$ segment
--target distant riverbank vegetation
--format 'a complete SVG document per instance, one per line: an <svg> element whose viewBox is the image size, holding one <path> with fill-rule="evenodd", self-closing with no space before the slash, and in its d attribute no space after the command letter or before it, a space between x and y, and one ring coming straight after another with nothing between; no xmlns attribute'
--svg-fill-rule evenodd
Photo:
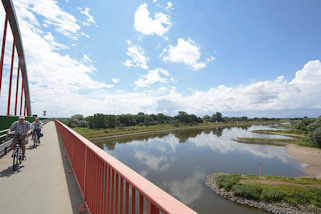
<svg viewBox="0 0 321 214"><path fill-rule="evenodd" d="M258 144L281 145L285 145L289 143L292 143L304 146L314 147L321 148L321 116L317 118L306 118L294 120L290 122L290 124L285 125L280 124L275 126L270 127L274 129L254 130L250 131L257 134L276 135L280 135L284 136L291 137L290 139L266 138L259 138L255 137L251 138L235 138L234 141L241 143Z"/></svg>
<svg viewBox="0 0 321 214"><path fill-rule="evenodd" d="M300 144L303 145L312 146L321 147L321 115L319 118L313 119L306 118L292 123L292 125L295 129L300 131L304 133L305 137L305 138L301 140Z"/></svg>
<svg viewBox="0 0 321 214"><path fill-rule="evenodd" d="M79 114L75 115L70 118L60 119L62 122L71 127L84 136L88 138L106 136L139 132L144 131L164 130L168 129L189 127L191 126L195 127L204 126L213 126L222 127L225 125L228 127L235 126L250 125L254 123L263 124L279 123L279 118L249 118L245 116L239 117L230 117L224 116L219 111L211 115L212 116L207 115L200 117L194 114L189 114L181 110L176 116L169 116L161 113L157 114L146 114L141 112L137 114L122 114L118 115L104 114L95 114L92 116L85 117Z"/></svg>
<svg viewBox="0 0 321 214"><path fill-rule="evenodd" d="M62 121L69 126L73 128L76 127L86 127L92 129L117 128L115 127L141 126L149 126L163 124L169 124L174 126L178 126L183 124L188 125L198 124L202 123L211 122L221 122L262 121L277 121L277 118L249 118L245 116L239 117L223 117L222 113L218 112L214 113L212 116L206 115L203 117L199 117L194 114L189 114L181 110L176 116L169 116L161 113L157 114L146 114L141 112L137 114L122 114L118 115L104 114L95 114L92 116L85 117L79 114L75 115L68 119L63 119Z"/></svg>

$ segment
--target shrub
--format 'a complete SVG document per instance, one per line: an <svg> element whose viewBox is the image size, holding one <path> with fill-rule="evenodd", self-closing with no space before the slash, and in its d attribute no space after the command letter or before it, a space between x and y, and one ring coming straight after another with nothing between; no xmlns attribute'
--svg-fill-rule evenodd
<svg viewBox="0 0 321 214"><path fill-rule="evenodd" d="M316 129L321 127L321 116L319 117L312 123L307 126L307 130L310 132L314 131Z"/></svg>
<svg viewBox="0 0 321 214"><path fill-rule="evenodd" d="M267 201L271 201L275 202L283 200L284 196L285 198L285 193L280 190L276 189L264 189L262 193L261 198Z"/></svg>
<svg viewBox="0 0 321 214"><path fill-rule="evenodd" d="M218 187L219 188L223 188L227 191L230 191L235 184L240 180L240 175L238 174L232 174L230 175L221 175L216 178L216 184Z"/></svg>
<svg viewBox="0 0 321 214"><path fill-rule="evenodd" d="M309 134L309 137L313 143L321 147L321 127L317 128L313 131L313 132Z"/></svg>
<svg viewBox="0 0 321 214"><path fill-rule="evenodd" d="M243 197L244 198L256 200L260 199L261 191L262 193L262 189L261 187L256 185L242 184L238 184L234 186L233 185L232 191L233 191L235 196Z"/></svg>

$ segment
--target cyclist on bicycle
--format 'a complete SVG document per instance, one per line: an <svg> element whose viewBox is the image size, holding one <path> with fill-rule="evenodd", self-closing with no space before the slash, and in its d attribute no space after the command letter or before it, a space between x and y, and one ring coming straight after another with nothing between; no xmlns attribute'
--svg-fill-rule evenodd
<svg viewBox="0 0 321 214"><path fill-rule="evenodd" d="M33 137L37 137L37 138L40 144L40 140L41 130L42 124L36 116L34 123L33 121L32 126Z"/></svg>
<svg viewBox="0 0 321 214"><path fill-rule="evenodd" d="M28 142L27 137L31 132L31 124L27 121L25 121L25 117L20 115L19 120L20 121L16 121L11 125L9 129L8 134L12 134L12 131L16 131L15 132L13 140L13 144L11 146L13 149L17 143L21 145L22 151L23 159L25 159L25 146Z"/></svg>

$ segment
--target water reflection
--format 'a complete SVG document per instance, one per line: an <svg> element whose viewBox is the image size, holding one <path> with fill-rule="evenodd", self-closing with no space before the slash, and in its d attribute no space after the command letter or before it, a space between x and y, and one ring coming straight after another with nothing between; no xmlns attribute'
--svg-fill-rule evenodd
<svg viewBox="0 0 321 214"><path fill-rule="evenodd" d="M207 129L193 129L148 135L129 137L114 140L99 144L102 148L178 199L202 214L218 213L263 213L263 212L242 207L222 199L215 194L204 185L205 176L214 172L240 173L249 174L257 174L258 170L258 163L263 163L263 174L290 176L299 176L304 175L302 165L291 159L288 155L284 147L276 147L263 145L241 144L234 142L232 138L241 137L261 137L266 135L256 134L249 131L255 129L263 129L268 127L262 126L254 126L250 127L242 127ZM271 137L280 137L278 136L268 136Z"/></svg>

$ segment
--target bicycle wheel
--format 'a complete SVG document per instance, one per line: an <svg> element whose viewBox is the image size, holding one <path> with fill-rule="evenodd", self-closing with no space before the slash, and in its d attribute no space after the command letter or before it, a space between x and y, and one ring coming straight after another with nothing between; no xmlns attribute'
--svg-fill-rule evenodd
<svg viewBox="0 0 321 214"><path fill-rule="evenodd" d="M34 144L33 147L36 148L37 146L37 140L35 135L33 139Z"/></svg>
<svg viewBox="0 0 321 214"><path fill-rule="evenodd" d="M12 168L14 172L16 168L16 162L15 164L16 159L16 155L14 152L13 157L13 163Z"/></svg>
<svg viewBox="0 0 321 214"><path fill-rule="evenodd" d="M23 159L22 158L22 148L19 148L19 153L18 151L19 156L18 161L19 159L18 164L19 166L21 164Z"/></svg>

